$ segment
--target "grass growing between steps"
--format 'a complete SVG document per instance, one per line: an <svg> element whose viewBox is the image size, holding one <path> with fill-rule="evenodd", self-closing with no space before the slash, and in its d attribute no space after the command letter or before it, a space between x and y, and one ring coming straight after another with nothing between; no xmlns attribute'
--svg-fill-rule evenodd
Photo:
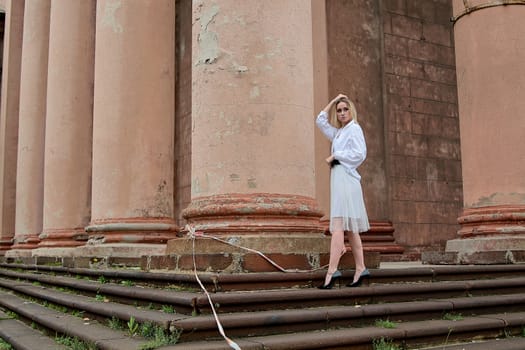
<svg viewBox="0 0 525 350"><path fill-rule="evenodd" d="M396 344L391 340L389 339L382 338L378 339L374 339L373 342L373 350L402 350L405 349Z"/></svg>
<svg viewBox="0 0 525 350"><path fill-rule="evenodd" d="M390 319L382 320L380 319L375 321L375 327L388 328L390 329L398 327L396 326L398 325L394 322L389 320Z"/></svg>
<svg viewBox="0 0 525 350"><path fill-rule="evenodd" d="M107 324L111 329L123 331L127 332L131 336L140 336L148 340L148 342L140 347L141 350L151 350L162 346L171 345L178 343L181 333L180 329L170 333L161 327L149 322L140 323L136 321L134 317L130 317L130 321L126 322L115 317L112 317Z"/></svg>
<svg viewBox="0 0 525 350"><path fill-rule="evenodd" d="M6 342L1 338L0 339L0 350L13 350L13 348L10 344Z"/></svg>
<svg viewBox="0 0 525 350"><path fill-rule="evenodd" d="M96 350L98 349L96 345L81 340L75 337L63 336L58 336L54 338L56 342L67 347L72 350Z"/></svg>

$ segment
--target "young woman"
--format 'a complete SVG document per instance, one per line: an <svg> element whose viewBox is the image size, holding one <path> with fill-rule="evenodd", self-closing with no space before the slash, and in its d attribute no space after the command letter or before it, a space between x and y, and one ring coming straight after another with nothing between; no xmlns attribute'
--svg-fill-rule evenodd
<svg viewBox="0 0 525 350"><path fill-rule="evenodd" d="M341 278L341 272L337 270L340 258L345 252L344 236L345 232L349 232L349 238L356 267L353 281L346 286L358 287L364 278L371 275L365 266L362 244L359 233L368 231L370 227L363 197L359 174L356 170L366 158L366 145L363 132L357 121L357 113L354 105L345 94L340 94L331 100L325 108L317 116L316 123L325 136L332 142L331 155L325 160L331 165L331 176L330 185L331 191L330 206L330 221L331 243L329 265L324 284L318 287L322 289L331 289L336 281ZM333 114L332 119L328 120L329 113Z"/></svg>

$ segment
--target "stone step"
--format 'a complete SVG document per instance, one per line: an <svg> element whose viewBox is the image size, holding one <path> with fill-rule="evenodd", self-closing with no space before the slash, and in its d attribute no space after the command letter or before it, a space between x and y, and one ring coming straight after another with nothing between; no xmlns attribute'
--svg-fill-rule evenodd
<svg viewBox="0 0 525 350"><path fill-rule="evenodd" d="M419 350L501 350L525 350L525 337L521 337L515 337L505 338L490 340L479 340L449 345L441 346L424 347Z"/></svg>
<svg viewBox="0 0 525 350"><path fill-rule="evenodd" d="M504 311L510 308L515 311L525 310L525 295L521 291L516 294L460 297L422 301L376 303L372 300L362 304L352 297L355 291L365 293L368 288L347 288L343 290L320 291L313 289L305 290L301 292L314 292L320 297L331 300L338 300L337 295L341 302L336 306L310 307L305 306L300 309L292 309L280 310L283 304L276 305L272 310L255 312L251 311L224 313L220 315L222 325L232 336L277 334L283 332L290 332L308 329L312 330L328 329L332 327L362 326L364 324L373 324L376 319L406 320L440 318L446 313L468 315ZM195 316L141 309L131 305L125 305L109 301L98 301L93 298L59 291L26 282L7 280L0 277L0 287L37 299L71 309L84 311L96 319L110 319L114 317L127 322L132 317L140 323L150 322L168 331L176 328L182 331L181 340L188 341L217 336L217 324L213 315ZM9 304L5 305L5 301L0 299L0 304L9 309ZM222 301L212 298L213 303L219 305ZM290 299L281 296L285 301ZM518 278L522 283L524 278ZM410 289L416 287L408 285ZM276 304L270 300L269 304Z"/></svg>
<svg viewBox="0 0 525 350"><path fill-rule="evenodd" d="M465 281L451 281L389 284L372 284L368 287L354 288L338 288L330 290L319 290L315 288L302 288L212 293L212 299L216 305L216 310L221 313L240 311L261 311L279 308L295 308L314 307L334 305L352 305L356 303L383 303L387 302L421 300L431 298L461 297L467 295L508 294L525 290L525 277ZM169 290L139 286L126 286L61 276L51 276L39 273L22 272L0 269L0 275L15 280L25 280L45 285L71 289L88 296L102 295L111 300L129 304L147 305L153 303L159 308L164 305L172 307L176 312L187 315L192 315L211 312L208 298L200 291L191 292L176 290ZM4 279L3 285L10 285L8 281Z"/></svg>
<svg viewBox="0 0 525 350"><path fill-rule="evenodd" d="M0 303L3 308L8 309L25 319L53 332L80 339L86 342L93 344L99 349L138 349L148 342L144 339L134 338L127 336L122 332L116 331L102 325L95 321L85 319L60 312L26 300L15 295L0 291ZM1 336L5 339L10 338L15 336L16 328L12 332ZM29 349L42 349L37 346ZM60 349L59 344L55 348Z"/></svg>
<svg viewBox="0 0 525 350"><path fill-rule="evenodd" d="M42 350L67 350L67 347L58 343L38 330L34 329L20 321L11 317L0 310L0 337L6 342L10 344L17 350L33 350L37 349Z"/></svg>
<svg viewBox="0 0 525 350"><path fill-rule="evenodd" d="M29 283L23 282L0 279L0 287L4 288L25 296L62 306L72 310L84 311L89 314L102 318L109 319L115 317L121 320L128 321L133 316L137 322L149 322L168 330L173 319L184 318L189 316L174 314L168 314L152 310L141 309L134 306L116 303L111 303L104 300L97 300L94 298L68 293L58 291L41 286L36 286ZM8 305L4 305L4 300L0 300L0 306L9 307Z"/></svg>
<svg viewBox="0 0 525 350"><path fill-rule="evenodd" d="M333 329L320 331L300 332L267 336L241 337L232 339L244 350L291 349L372 349L373 342L381 339L392 340L394 344L402 345L407 349L420 349L430 343L442 346L475 338L479 339L510 336L521 336L525 322L525 313L517 313L487 314L465 318L460 320L429 320L398 323L395 328L384 328L372 326L356 328ZM190 343L183 343L161 348L165 350L175 350L179 349L192 350L227 350L231 349L223 339L218 340L198 341Z"/></svg>
<svg viewBox="0 0 525 350"><path fill-rule="evenodd" d="M426 267L391 269L372 269L371 285L358 288L345 287L328 290L298 287L281 287L306 280L304 273L202 274L214 291L211 296L226 334L240 343L242 349L342 349L372 349L372 340L387 336L410 349L425 346L455 343L480 338L492 339L504 335L522 335L525 328L525 287L524 266L449 266L444 269L437 267ZM56 266L27 266L23 269L0 267L0 307L20 315L21 321L38 323L42 328L70 336L82 335L81 331L73 330L68 333L52 322L62 318L72 327L81 326L83 320L60 309L82 311L102 332L116 332L103 325L112 317L126 322L132 318L138 322L155 324L170 335L180 332L180 345L167 346L161 349L231 349L220 336L206 296L195 288L195 275L129 270L94 270L82 269L83 274L77 275L78 269L60 269ZM134 341L139 343L100 345L101 349L137 349L144 344L145 340L127 336L123 331L104 338L105 342L117 338L119 342ZM135 306L149 304L161 305L179 305L175 314ZM373 326L377 320L387 320L397 324L394 329ZM310 283L321 283L324 272L309 273ZM167 290L161 288L169 285L175 287L182 286L191 290ZM445 325L461 325L449 333L445 332ZM53 316L40 317L44 312L36 307L53 312ZM119 281L133 281L136 286L122 285ZM344 271L343 277L351 279L352 271ZM91 343L94 338L88 335L83 340ZM262 289L263 281L270 282L267 289ZM290 280L279 285L270 283L284 281L288 276ZM98 283L100 277L113 283ZM97 295L105 297L103 302L93 297ZM43 304L55 310L34 303L38 300ZM436 327L427 328L428 322ZM88 276L91 280L86 280L81 276Z"/></svg>
<svg viewBox="0 0 525 350"><path fill-rule="evenodd" d="M467 265L445 266L430 266L369 269L373 272L370 281L377 283L427 282L451 280L458 280L463 281L525 275L525 264L517 264L513 265ZM177 287L200 289L193 273L180 273L161 271L143 271L135 269L103 269L75 268L60 266L17 264L0 263L0 270L29 271L60 275L75 276L79 278L87 277L96 280L102 277L108 281L117 282L126 281L153 286L163 287L176 285ZM199 272L198 277L210 292L250 290L264 290L282 288L310 287L320 285L324 279L325 270L309 272L292 272L238 273L234 274L226 273L211 273ZM343 271L343 278L350 279L353 271Z"/></svg>

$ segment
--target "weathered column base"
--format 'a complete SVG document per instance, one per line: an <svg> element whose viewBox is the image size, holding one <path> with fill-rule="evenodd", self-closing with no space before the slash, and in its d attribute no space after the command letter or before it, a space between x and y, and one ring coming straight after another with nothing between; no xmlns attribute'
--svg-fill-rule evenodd
<svg viewBox="0 0 525 350"><path fill-rule="evenodd" d="M129 243L152 244L164 244L170 239L175 238L180 229L172 219L158 218L124 218L122 219L107 219L95 220L84 229L89 237L86 245L97 245L115 243Z"/></svg>
<svg viewBox="0 0 525 350"><path fill-rule="evenodd" d="M23 235L17 234L14 238L14 242L12 247L10 248L13 249L33 249L37 248L40 241L39 236L36 234Z"/></svg>
<svg viewBox="0 0 525 350"><path fill-rule="evenodd" d="M223 235L256 233L261 235L278 233L285 235L299 233L322 233L322 228L320 221L322 214L314 199L310 197L295 195L259 193L257 194L226 194L195 198L183 212L183 216L196 230L211 234Z"/></svg>
<svg viewBox="0 0 525 350"><path fill-rule="evenodd" d="M0 255L4 255L6 251L10 250L13 243L13 240L11 239L3 239L5 240L0 240Z"/></svg>
<svg viewBox="0 0 525 350"><path fill-rule="evenodd" d="M38 248L63 248L74 247L84 245L87 239L87 235L83 227L75 227L77 228L53 229L45 229L39 236L40 241L38 244Z"/></svg>
<svg viewBox="0 0 525 350"><path fill-rule="evenodd" d="M423 262L434 264L500 264L521 263L525 262L525 206L515 205L502 205L479 208L465 209L462 216L457 219L462 226L458 233L460 238L447 241L445 252L425 252L422 257Z"/></svg>

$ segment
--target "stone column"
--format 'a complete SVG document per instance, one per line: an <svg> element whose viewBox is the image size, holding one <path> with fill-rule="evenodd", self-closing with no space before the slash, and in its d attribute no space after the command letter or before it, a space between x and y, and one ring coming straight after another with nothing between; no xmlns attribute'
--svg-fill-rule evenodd
<svg viewBox="0 0 525 350"><path fill-rule="evenodd" d="M243 241L250 246L260 246L272 253L291 253L289 245L279 243L285 236L306 254L313 250L313 245L305 248L306 237L321 237L320 211L315 200L315 176L313 88L312 5L310 1L292 0L282 2L249 0L243 1L224 0L220 1L193 1L193 51L192 142L192 202L184 211L184 217L198 230L211 234L240 236L241 241L249 236L265 243ZM323 245L316 241L315 253L323 249ZM210 253L203 245L202 251Z"/></svg>
<svg viewBox="0 0 525 350"><path fill-rule="evenodd" d="M92 111L94 51L95 0L80 1L54 0L51 7L50 20L46 124L45 143L44 190L43 230L40 238L39 249L33 255L47 255L47 248L65 248L83 245L86 239L84 229L89 222L90 212ZM64 255L72 253L69 249L54 249L52 254Z"/></svg>
<svg viewBox="0 0 525 350"><path fill-rule="evenodd" d="M523 36L525 29L525 6L505 5L499 2L454 0L453 4L456 53L463 178L464 204L463 214L458 218L460 225L459 238L447 242L446 251L457 253L461 262L476 263L524 261L525 247L525 101L523 97L525 84L525 46Z"/></svg>
<svg viewBox="0 0 525 350"><path fill-rule="evenodd" d="M129 243L143 253L151 247L155 253L164 253L166 239L175 236L176 227L173 214L174 136L175 3L171 0L121 1L102 0L97 2L96 65L95 71L92 218L87 230L90 234L90 243L105 243L105 248L117 250ZM110 245L117 242L115 248Z"/></svg>
<svg viewBox="0 0 525 350"><path fill-rule="evenodd" d="M45 124L49 34L50 0L37 0L25 2L20 93L18 154L16 200L15 240L12 249L31 249L36 248L39 241L38 235L42 232L44 170Z"/></svg>
<svg viewBox="0 0 525 350"><path fill-rule="evenodd" d="M5 8L6 17L5 24L2 69L0 124L0 255L11 246L15 230L15 213L17 152L20 78L20 67L22 46L24 1L8 1Z"/></svg>

